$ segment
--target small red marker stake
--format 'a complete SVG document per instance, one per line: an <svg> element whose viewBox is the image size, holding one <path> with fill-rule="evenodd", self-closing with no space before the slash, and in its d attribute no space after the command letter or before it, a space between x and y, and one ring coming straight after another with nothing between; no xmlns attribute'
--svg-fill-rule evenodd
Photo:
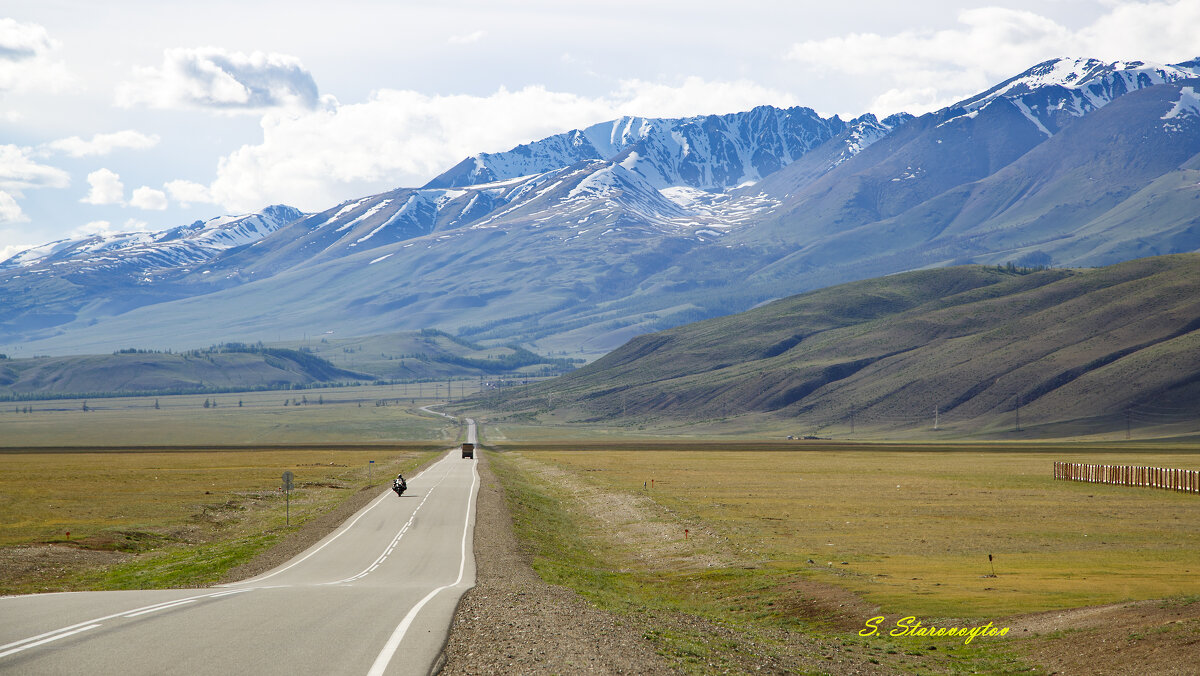
<svg viewBox="0 0 1200 676"><path fill-rule="evenodd" d="M67 539L70 539L70 532L68 531L67 530L66 535Z"/></svg>
<svg viewBox="0 0 1200 676"><path fill-rule="evenodd" d="M688 539L689 530L687 529L685 529L685 540Z"/></svg>

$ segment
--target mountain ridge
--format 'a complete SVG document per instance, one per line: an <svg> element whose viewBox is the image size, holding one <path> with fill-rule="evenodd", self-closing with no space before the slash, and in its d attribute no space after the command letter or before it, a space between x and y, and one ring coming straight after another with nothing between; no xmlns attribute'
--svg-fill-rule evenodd
<svg viewBox="0 0 1200 676"><path fill-rule="evenodd" d="M1192 61L1167 67L1070 59L1040 64L961 105L918 117L823 119L806 109L759 108L739 114L679 118L682 138L708 140L685 146L669 135L672 125L631 118L605 123L592 135L620 150L607 158L578 159L536 174L452 187L399 188L303 216L249 244L219 252L203 263L167 269L150 284L130 284L127 278L62 275L52 266L0 269L0 342L42 351L91 351L117 348L138 331L159 347L177 345L182 334L205 342L276 340L280 334L376 332L430 327L469 332L476 341L522 342L542 350L602 353L641 333L748 308L765 300L830 284L921 267L979 262L1077 266L1200 248L1189 183L1200 161ZM1055 119L1050 137L1027 101L1056 101L1095 84L1109 97ZM578 130L547 138L545 158L571 147ZM1103 163L1137 170L1092 176L1086 170ZM712 162L688 179L682 159ZM228 320L220 327L203 321L216 313ZM1068 82L1049 82L1047 73L1074 77Z"/></svg>

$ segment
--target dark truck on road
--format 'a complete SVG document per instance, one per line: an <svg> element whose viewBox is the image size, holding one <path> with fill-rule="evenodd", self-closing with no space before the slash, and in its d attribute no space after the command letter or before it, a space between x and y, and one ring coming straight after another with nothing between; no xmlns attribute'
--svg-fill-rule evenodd
<svg viewBox="0 0 1200 676"><path fill-rule="evenodd" d="M474 443L467 442L462 444L462 458L473 458L474 450Z"/></svg>

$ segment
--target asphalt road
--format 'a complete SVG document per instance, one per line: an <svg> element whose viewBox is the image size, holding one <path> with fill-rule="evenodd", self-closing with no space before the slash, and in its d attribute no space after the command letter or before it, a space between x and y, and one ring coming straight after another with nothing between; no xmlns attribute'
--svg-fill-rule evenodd
<svg viewBox="0 0 1200 676"><path fill-rule="evenodd" d="M60 593L0 598L0 674L427 674L443 647L458 600L475 582L472 534L478 478L474 460L463 459L456 449L408 481L408 491L400 498L389 489L323 540L282 566L250 580L209 589Z"/></svg>

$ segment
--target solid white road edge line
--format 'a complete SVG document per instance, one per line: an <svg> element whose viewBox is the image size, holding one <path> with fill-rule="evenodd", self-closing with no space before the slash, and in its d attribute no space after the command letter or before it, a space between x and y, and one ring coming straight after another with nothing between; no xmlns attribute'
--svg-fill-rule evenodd
<svg viewBox="0 0 1200 676"><path fill-rule="evenodd" d="M238 582L218 586L227 587L256 583L270 578L294 567L320 551L340 537L369 512L384 501L391 489L388 489L354 519L340 527L338 531L323 544L299 559L282 568L266 574ZM420 478L432 466L412 477L414 481ZM449 452L446 457L437 463L444 462L450 458Z"/></svg>
<svg viewBox="0 0 1200 676"><path fill-rule="evenodd" d="M465 572L466 548L467 537L469 533L469 525L473 512L473 505L475 498L475 492L479 481L476 460L473 464L473 479L464 526L461 549L460 567L457 579L453 583L439 587L433 590L414 606L399 624L377 657L367 676L382 676L409 628L422 608L439 593L444 590L456 586L461 583Z"/></svg>

